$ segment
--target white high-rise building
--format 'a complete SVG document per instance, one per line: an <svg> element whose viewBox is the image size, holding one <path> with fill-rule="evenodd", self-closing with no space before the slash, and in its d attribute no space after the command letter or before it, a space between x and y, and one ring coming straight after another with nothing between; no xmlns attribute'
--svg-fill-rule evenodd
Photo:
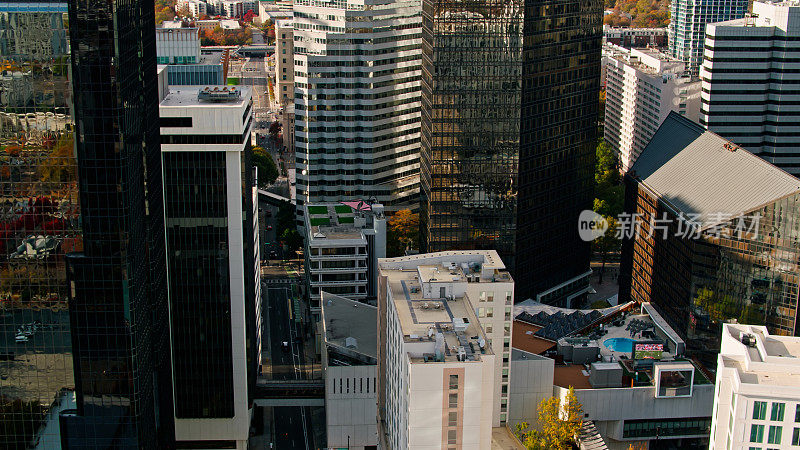
<svg viewBox="0 0 800 450"><path fill-rule="evenodd" d="M672 0L670 4L669 45L669 51L670 55L687 63L687 70L692 77L697 77L703 58L703 50L706 24L710 23L736 19L744 17L748 9L749 0Z"/></svg>
<svg viewBox="0 0 800 450"><path fill-rule="evenodd" d="M252 411L249 396L260 364L261 346L260 278L257 199L252 167L248 167L252 126L252 89L248 87L166 86L166 71L162 68L159 75L161 143L164 180L164 202L173 370L173 393L175 408L175 435L179 448L210 448L227 440L230 448L247 449Z"/></svg>
<svg viewBox="0 0 800 450"><path fill-rule="evenodd" d="M180 15L186 16L190 16L195 18L199 18L204 15L209 15L208 6L206 2L202 0L182 0L177 2L175 8L176 12Z"/></svg>
<svg viewBox="0 0 800 450"><path fill-rule="evenodd" d="M492 428L504 426L508 416L508 388L510 372L510 348L514 283L497 253L493 251L451 251L384 259L380 261L378 385L379 433L392 449L490 449Z"/></svg>
<svg viewBox="0 0 800 450"><path fill-rule="evenodd" d="M404 208L416 208L418 204L419 184L421 41L421 0L401 0L390 2L371 0L297 0L294 4L295 139L298 203L337 201L342 198L374 198L391 212Z"/></svg>
<svg viewBox="0 0 800 450"><path fill-rule="evenodd" d="M791 449L800 447L800 359L800 338L771 335L765 327L735 324L723 324L721 348L718 360L716 387L710 449Z"/></svg>
<svg viewBox="0 0 800 450"><path fill-rule="evenodd" d="M604 132L604 138L617 154L621 172L627 172L670 112L674 111L694 121L699 120L700 106L700 82L685 76L685 63L651 49L627 49L611 44L606 44L603 49L603 64L606 70L606 106Z"/></svg>
<svg viewBox="0 0 800 450"><path fill-rule="evenodd" d="M705 59L701 70L702 86L702 109L700 122L710 130L734 142L795 176L800 176L800 90L800 12L800 1L769 2L753 2L752 17L707 25Z"/></svg>

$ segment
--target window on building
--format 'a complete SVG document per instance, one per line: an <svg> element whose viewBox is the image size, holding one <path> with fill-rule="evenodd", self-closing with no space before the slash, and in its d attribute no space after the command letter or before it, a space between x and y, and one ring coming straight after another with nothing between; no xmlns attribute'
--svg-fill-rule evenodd
<svg viewBox="0 0 800 450"><path fill-rule="evenodd" d="M766 417L766 407L767 403L765 402L755 401L753 408L753 414L752 418L758 420L764 420Z"/></svg>
<svg viewBox="0 0 800 450"><path fill-rule="evenodd" d="M477 313L478 317L482 318L486 316L486 309L483 307L479 307Z"/></svg>
<svg viewBox="0 0 800 450"><path fill-rule="evenodd" d="M455 430L448 430L448 444L456 444L457 442L457 431Z"/></svg>
<svg viewBox="0 0 800 450"><path fill-rule="evenodd" d="M450 375L449 378L449 389L458 389L459 380L459 376L457 375Z"/></svg>
<svg viewBox="0 0 800 450"><path fill-rule="evenodd" d="M448 417L448 426L457 426L457 412L449 412Z"/></svg>
<svg viewBox="0 0 800 450"><path fill-rule="evenodd" d="M479 300L480 302L484 302L486 301L487 293L486 291L481 291L479 296Z"/></svg>
<svg viewBox="0 0 800 450"><path fill-rule="evenodd" d="M506 304L511 304L512 300L512 292L510 291L506 291L506 301L505 299Z"/></svg>
<svg viewBox="0 0 800 450"><path fill-rule="evenodd" d="M800 423L800 404L796 405L795 420L793 421Z"/></svg>
<svg viewBox="0 0 800 450"><path fill-rule="evenodd" d="M490 325L486 325L485 329L485 333L487 334L491 334L493 329L494 328Z"/></svg>
<svg viewBox="0 0 800 450"><path fill-rule="evenodd" d="M770 426L769 430L768 439L768 443L773 444L780 444L782 435L782 426Z"/></svg>
<svg viewBox="0 0 800 450"><path fill-rule="evenodd" d="M764 425L753 424L751 425L750 442L762 443L763 439L764 429Z"/></svg>
<svg viewBox="0 0 800 450"><path fill-rule="evenodd" d="M785 403L775 402L772 405L770 420L775 421L783 421L784 419Z"/></svg>
<svg viewBox="0 0 800 450"><path fill-rule="evenodd" d="M792 440L791 445L796 446L800 446L800 428L794 428L793 431Z"/></svg>
<svg viewBox="0 0 800 450"><path fill-rule="evenodd" d="M493 309L492 307L488 307L486 310L486 317L491 318L493 317Z"/></svg>
<svg viewBox="0 0 800 450"><path fill-rule="evenodd" d="M456 393L450 393L449 396L449 407L452 408L456 408L458 405L458 394ZM762 430L762 436L763 434L763 428Z"/></svg>

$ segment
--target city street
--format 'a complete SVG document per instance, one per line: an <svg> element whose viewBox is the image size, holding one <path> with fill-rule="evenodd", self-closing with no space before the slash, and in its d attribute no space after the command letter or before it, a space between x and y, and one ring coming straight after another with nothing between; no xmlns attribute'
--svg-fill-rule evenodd
<svg viewBox="0 0 800 450"><path fill-rule="evenodd" d="M304 333L302 324L297 324L293 317L293 284L283 283L266 283L263 296L265 317L262 334L265 338L263 358L266 366L264 376L271 380L298 380L306 377L304 369L306 360L303 342L308 338ZM311 427L311 411L309 407L274 407L272 411L275 443L276 449L311 449L316 448Z"/></svg>

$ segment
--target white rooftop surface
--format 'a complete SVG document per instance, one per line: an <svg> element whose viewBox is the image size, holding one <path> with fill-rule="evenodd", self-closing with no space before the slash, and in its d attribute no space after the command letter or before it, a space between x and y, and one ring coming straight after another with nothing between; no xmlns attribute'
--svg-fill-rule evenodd
<svg viewBox="0 0 800 450"><path fill-rule="evenodd" d="M354 301L322 291L321 296L321 306L324 330L325 343L342 348L347 348L352 351L363 354L372 358L377 358L377 307Z"/></svg>
<svg viewBox="0 0 800 450"><path fill-rule="evenodd" d="M472 305L466 297L457 297L452 300L423 298L420 282L416 280L417 272L413 270L388 270L384 268L380 272L387 277L388 287L392 292L392 296L398 315L405 343L422 343L422 347L428 347L432 350L423 353L433 353L433 344L437 333L442 333L446 346L444 361L456 361L458 348L466 343L472 343L476 359L480 358L481 353L479 343L481 338L485 342L486 338L475 314ZM490 345L485 345L483 353L492 354ZM466 328L462 332L456 332L455 328L462 325ZM412 355L412 362L419 362L418 355Z"/></svg>
<svg viewBox="0 0 800 450"><path fill-rule="evenodd" d="M169 94L160 102L160 107L185 107L190 106L195 107L199 106L213 108L240 108L248 101L252 92L252 87L243 86L245 87L235 86L242 93L237 99L230 101L221 101L223 102L199 100L198 95L202 89L207 87L224 89L231 87L223 86L204 86L169 86Z"/></svg>
<svg viewBox="0 0 800 450"><path fill-rule="evenodd" d="M380 259L380 265L381 269L412 270L416 275L419 267L419 274L422 282L433 281L456 281L467 282L466 274L480 275L478 282L509 282L514 281L505 269L505 265L495 250L472 250L470 251L448 251Z"/></svg>
<svg viewBox="0 0 800 450"><path fill-rule="evenodd" d="M723 340L720 359L724 367L736 369L742 383L772 386L782 386L795 388L800 385L800 341L800 337L777 336L769 334L765 327L734 324L725 324L723 328ZM743 335L748 335L755 339L755 346L748 346L741 342Z"/></svg>
<svg viewBox="0 0 800 450"><path fill-rule="evenodd" d="M676 209L675 213L700 214L698 220L706 228L752 211L776 200L800 191L800 180L755 155L676 113L671 111L634 164L629 174L641 182Z"/></svg>

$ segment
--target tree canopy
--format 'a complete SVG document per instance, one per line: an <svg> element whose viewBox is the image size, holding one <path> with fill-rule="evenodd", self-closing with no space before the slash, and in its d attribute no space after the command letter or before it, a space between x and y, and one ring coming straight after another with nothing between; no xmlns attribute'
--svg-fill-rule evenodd
<svg viewBox="0 0 800 450"><path fill-rule="evenodd" d="M657 28L666 27L670 21L670 0L605 0L605 8L613 10L611 14L605 15L604 20L605 24L613 26L632 26L636 28Z"/></svg>
<svg viewBox="0 0 800 450"><path fill-rule="evenodd" d="M262 188L272 184L279 177L278 169L272 156L261 147L253 147L252 161L254 166L258 168L258 186Z"/></svg>
<svg viewBox="0 0 800 450"><path fill-rule="evenodd" d="M413 213L409 209L404 209L396 212L389 220L387 224L387 257L403 256L406 249L419 249L419 214Z"/></svg>
<svg viewBox="0 0 800 450"><path fill-rule="evenodd" d="M577 435L582 425L583 414L581 405L576 398L573 387L569 387L563 406L559 397L554 397L543 399L538 406L538 428L531 428L528 423L522 422L516 426L516 434L528 450L565 450L573 447Z"/></svg>

